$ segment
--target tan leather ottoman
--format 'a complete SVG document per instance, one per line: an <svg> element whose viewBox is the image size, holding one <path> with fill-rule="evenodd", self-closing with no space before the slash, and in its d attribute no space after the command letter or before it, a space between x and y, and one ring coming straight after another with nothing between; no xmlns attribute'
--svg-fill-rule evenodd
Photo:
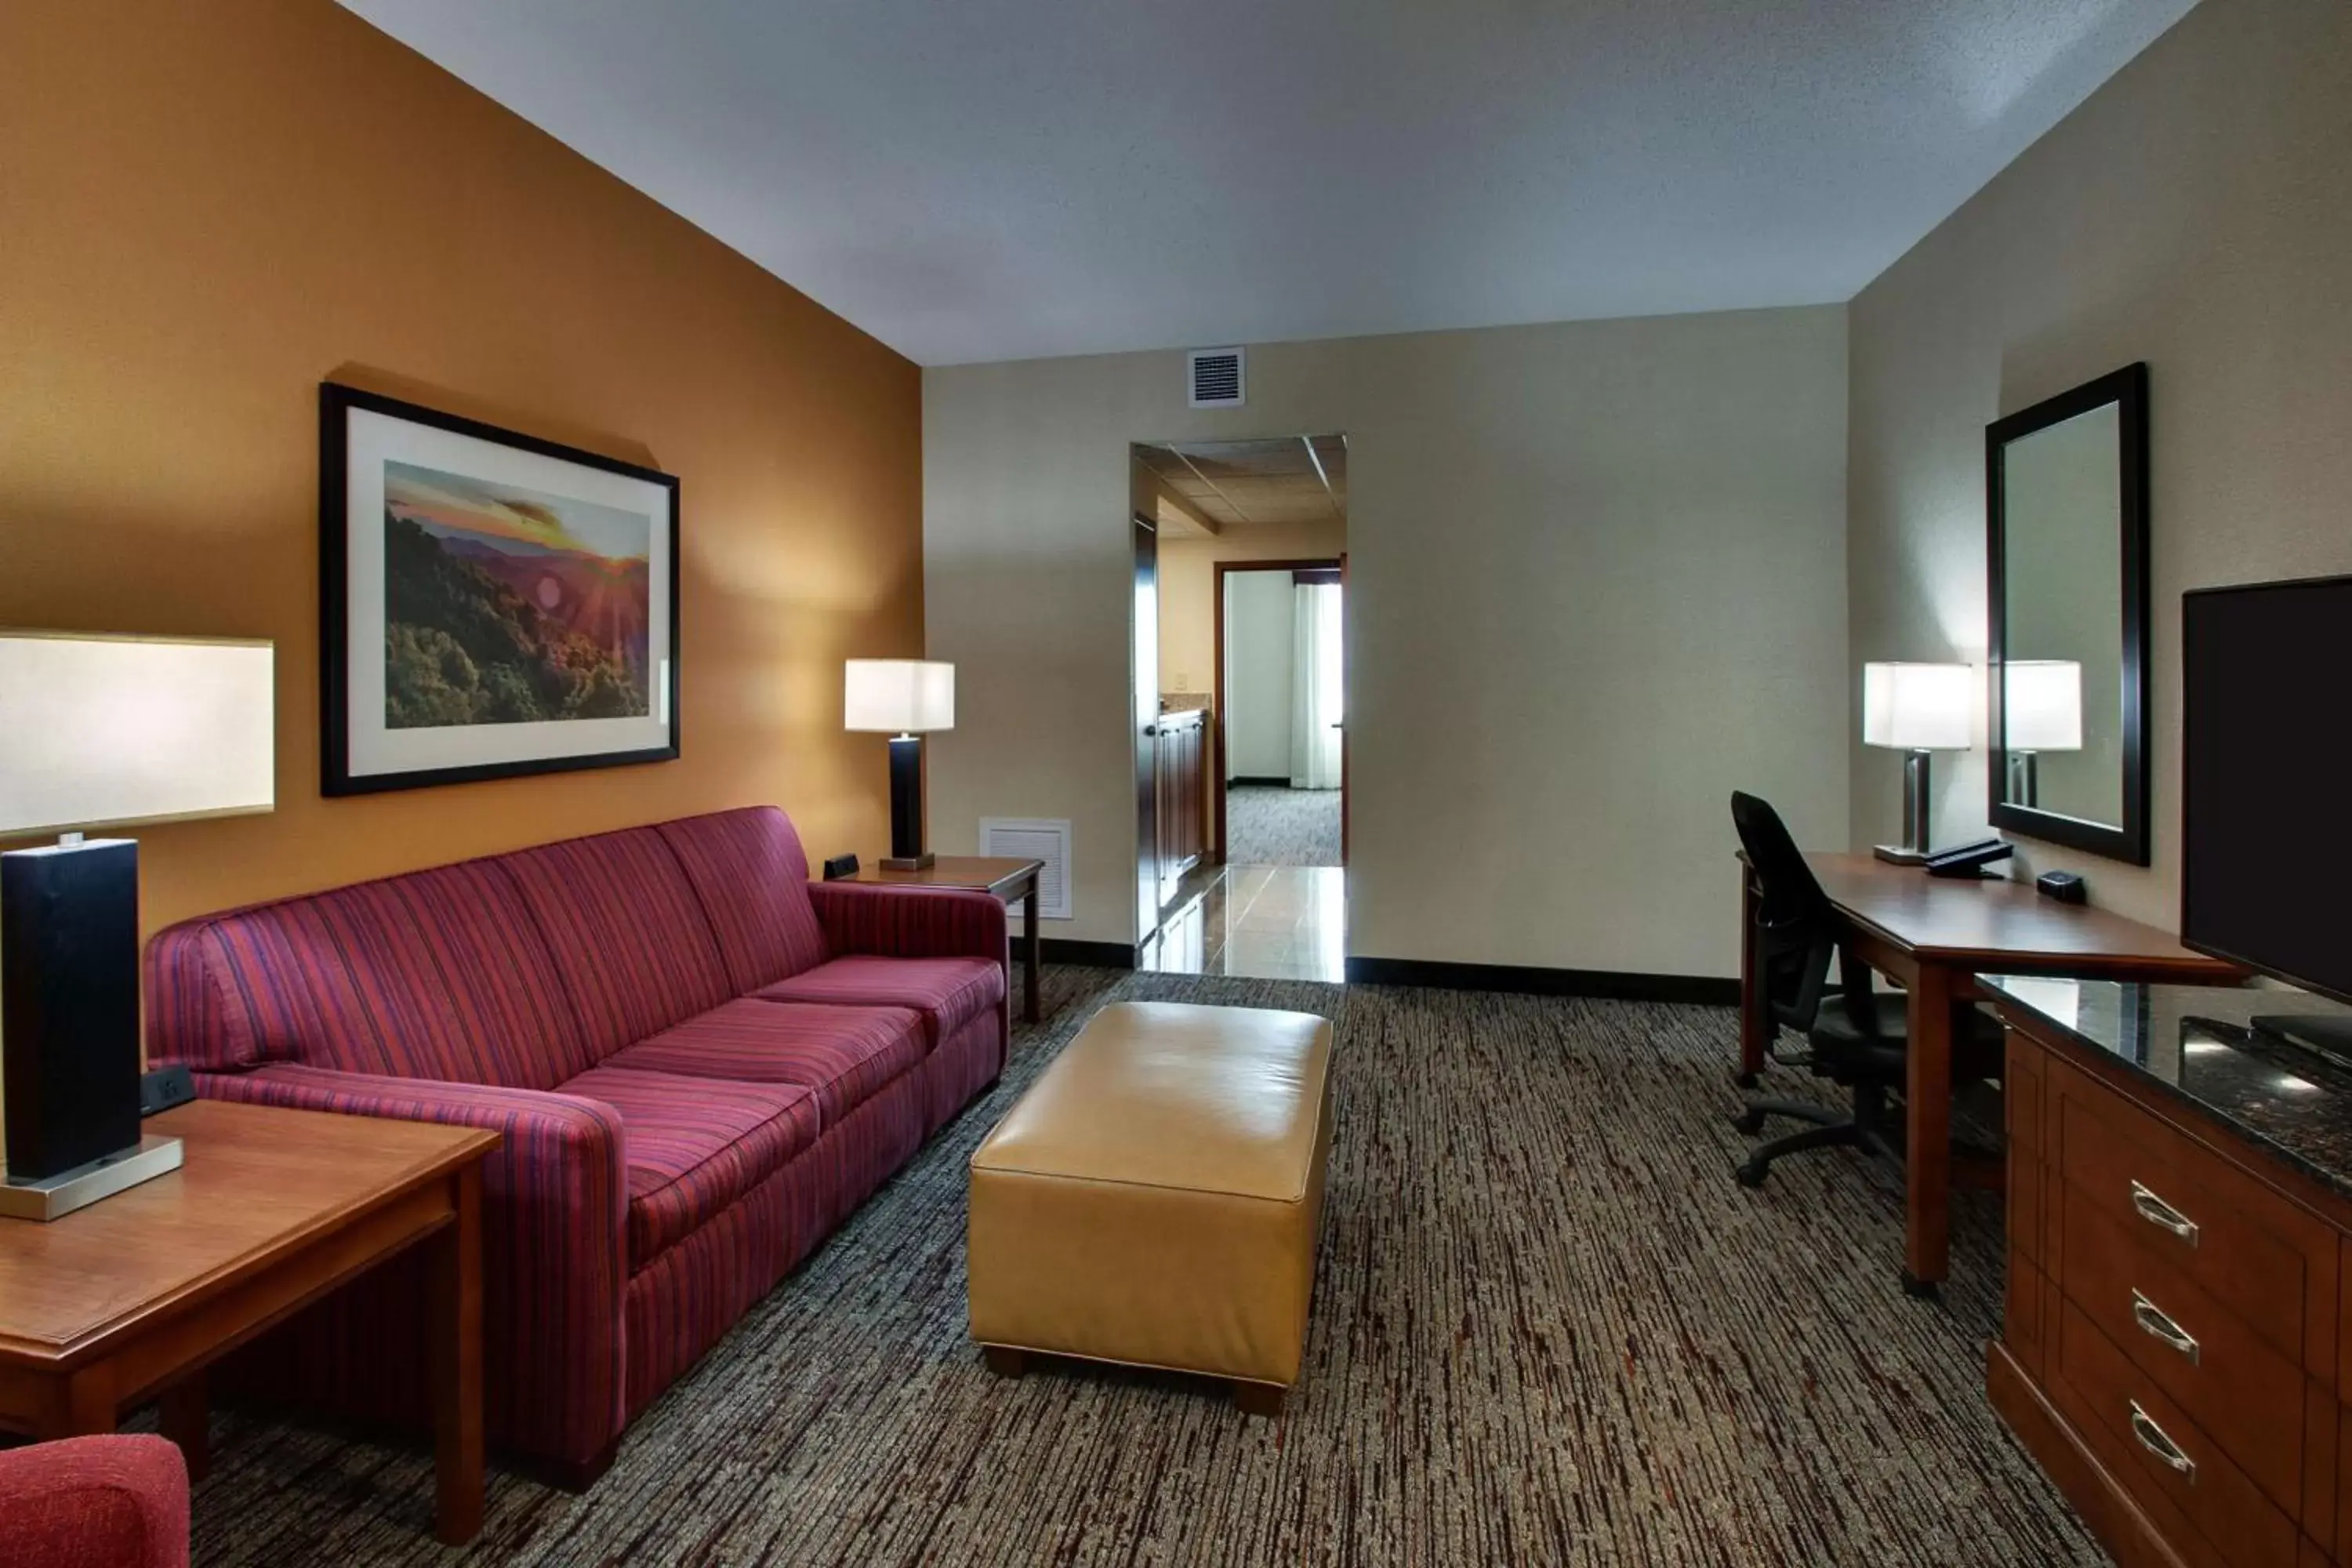
<svg viewBox="0 0 2352 1568"><path fill-rule="evenodd" d="M1229 1378L1244 1408L1271 1415L1301 1369L1331 1121L1330 1024L1309 1014L1168 1004L1120 1003L1098 1012L986 1139L971 1160L969 1265L971 1328L996 1371L1018 1374L1024 1352L1036 1352Z"/></svg>

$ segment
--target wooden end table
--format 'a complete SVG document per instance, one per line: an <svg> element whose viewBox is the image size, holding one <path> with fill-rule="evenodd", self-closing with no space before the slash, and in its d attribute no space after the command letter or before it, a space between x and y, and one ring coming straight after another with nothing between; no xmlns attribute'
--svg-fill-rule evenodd
<svg viewBox="0 0 2352 1568"><path fill-rule="evenodd" d="M182 1447L194 1479L206 1469L206 1366L357 1275L415 1244L427 1247L439 1539L458 1545L479 1532L485 1495L481 1382L480 1169L499 1134L472 1128L202 1100L149 1118L144 1130L184 1140L184 1167L49 1223L0 1218L0 1423L42 1439L113 1432L121 1410L160 1394L164 1432Z"/></svg>
<svg viewBox="0 0 2352 1568"><path fill-rule="evenodd" d="M1024 978L1024 1020L1031 1023L1040 1022L1038 887L1044 861L1006 858L939 856L930 867L914 870L895 870L866 866L842 881L880 885L920 887L985 891L1009 902L1017 898L1023 900L1024 930L1022 946Z"/></svg>

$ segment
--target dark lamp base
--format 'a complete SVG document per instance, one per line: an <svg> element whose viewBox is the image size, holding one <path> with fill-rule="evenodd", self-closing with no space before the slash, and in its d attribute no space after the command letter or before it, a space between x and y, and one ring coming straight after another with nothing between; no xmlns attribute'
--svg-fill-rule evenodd
<svg viewBox="0 0 2352 1568"><path fill-rule="evenodd" d="M917 871L930 868L935 863L935 857L930 851L925 851L911 857L884 857L879 863L882 869L893 871Z"/></svg>

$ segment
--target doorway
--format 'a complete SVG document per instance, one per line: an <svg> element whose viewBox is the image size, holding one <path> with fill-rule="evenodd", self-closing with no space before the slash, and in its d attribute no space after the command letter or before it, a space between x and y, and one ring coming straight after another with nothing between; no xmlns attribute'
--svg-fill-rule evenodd
<svg viewBox="0 0 2352 1568"><path fill-rule="evenodd" d="M1144 669L1157 675L1152 813L1160 910L1138 954L1142 968L1336 982L1345 977L1347 737L1345 728L1347 441L1344 436L1307 436L1236 442L1140 444L1134 449L1138 525L1150 521L1157 648L1137 657L1139 720L1144 711Z"/></svg>

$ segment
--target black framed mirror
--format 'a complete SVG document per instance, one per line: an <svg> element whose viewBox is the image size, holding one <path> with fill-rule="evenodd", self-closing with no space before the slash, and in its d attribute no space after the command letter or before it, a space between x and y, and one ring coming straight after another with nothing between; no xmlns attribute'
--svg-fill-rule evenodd
<svg viewBox="0 0 2352 1568"><path fill-rule="evenodd" d="M1990 822L2004 830L2141 866L2149 860L2147 371L2136 363L1995 422L1987 428L1990 651Z"/></svg>

